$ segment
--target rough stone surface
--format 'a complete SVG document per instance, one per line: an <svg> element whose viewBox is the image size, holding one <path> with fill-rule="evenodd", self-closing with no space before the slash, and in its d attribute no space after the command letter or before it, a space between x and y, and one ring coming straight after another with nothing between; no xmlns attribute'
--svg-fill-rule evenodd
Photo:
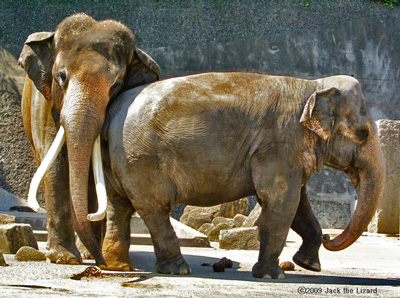
<svg viewBox="0 0 400 298"><path fill-rule="evenodd" d="M0 225L0 249L3 253L8 254L14 254L23 246L29 246L38 249L38 246L32 230L31 226L27 224L9 224L7 225Z"/></svg>
<svg viewBox="0 0 400 298"><path fill-rule="evenodd" d="M248 202L247 198L242 198L242 199L232 202L222 204L210 207L186 206L180 219L181 222L197 230L205 223L211 223L214 218L218 217L233 218L237 214L247 214Z"/></svg>
<svg viewBox="0 0 400 298"><path fill-rule="evenodd" d="M238 200L220 205L220 209L218 215L222 217L229 218L234 218L236 214L241 214L245 215L247 214L248 206L248 200L247 198L243 198Z"/></svg>
<svg viewBox="0 0 400 298"><path fill-rule="evenodd" d="M254 226L261 213L261 206L258 204L256 204L245 221L242 226L244 228L249 228Z"/></svg>
<svg viewBox="0 0 400 298"><path fill-rule="evenodd" d="M16 217L12 215L4 214L0 213L0 225L2 225L16 223Z"/></svg>
<svg viewBox="0 0 400 298"><path fill-rule="evenodd" d="M332 201L324 200L316 200L310 199L310 203L312 207L314 213L320 224L323 229L341 229L345 228L350 220L351 216L351 210L349 202Z"/></svg>
<svg viewBox="0 0 400 298"><path fill-rule="evenodd" d="M386 171L386 181L385 188L382 200L378 204L376 213L368 228L369 233L370 232L392 234L399 234L400 187L400 121L388 120L380 120L376 122L382 149L385 157Z"/></svg>
<svg viewBox="0 0 400 298"><path fill-rule="evenodd" d="M202 233L206 235L210 232L209 231L213 228L213 225L210 223L204 223L198 230L198 232Z"/></svg>
<svg viewBox="0 0 400 298"><path fill-rule="evenodd" d="M25 74L22 68L17 65L17 59L0 45L0 137L0 187L17 196L23 198L27 197L29 182L34 172L35 168L30 146L23 130L21 116L20 100ZM9 210L11 201L18 201L21 200L12 195L0 190L0 210Z"/></svg>
<svg viewBox="0 0 400 298"><path fill-rule="evenodd" d="M260 245L258 239L258 227L253 227L251 228L238 228L227 230L221 230L219 240L219 247L222 249L235 249L254 250L258 250Z"/></svg>
<svg viewBox="0 0 400 298"><path fill-rule="evenodd" d="M232 218L216 217L212 222L212 227L208 230L206 234L210 242L211 241L219 241L219 236L221 231L224 230L231 229L235 227L235 224Z"/></svg>
<svg viewBox="0 0 400 298"><path fill-rule="evenodd" d="M217 217L215 217L211 223L216 226L220 224L224 224L230 226L234 226L234 224L235 224L233 219L232 218L228 218L219 216Z"/></svg>
<svg viewBox="0 0 400 298"><path fill-rule="evenodd" d="M183 224L187 225L192 228L196 229L196 230L205 223L211 223L219 209L219 206L208 207L186 206L180 220Z"/></svg>
<svg viewBox="0 0 400 298"><path fill-rule="evenodd" d="M246 220L247 218L248 217L242 214L238 214L233 218L234 224L235 222L235 227L237 228L241 227Z"/></svg>
<svg viewBox="0 0 400 298"><path fill-rule="evenodd" d="M351 207L356 202L357 194L352 183L349 178L345 173L326 167L324 167L321 173L314 173L313 175L307 184L307 191L310 203L315 215L320 222L322 228L336 228L338 229L345 228L351 217Z"/></svg>
<svg viewBox="0 0 400 298"><path fill-rule="evenodd" d="M20 248L15 255L15 260L20 261L46 261L46 257L45 254L34 248L29 246L24 246Z"/></svg>
<svg viewBox="0 0 400 298"><path fill-rule="evenodd" d="M0 266L8 266L5 260L2 252L0 250Z"/></svg>

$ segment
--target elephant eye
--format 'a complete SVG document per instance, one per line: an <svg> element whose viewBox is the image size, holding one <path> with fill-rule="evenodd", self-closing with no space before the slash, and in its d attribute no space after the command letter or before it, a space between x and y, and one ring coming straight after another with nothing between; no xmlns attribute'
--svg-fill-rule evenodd
<svg viewBox="0 0 400 298"><path fill-rule="evenodd" d="M363 127L358 129L357 129L355 134L357 139L360 143L362 143L368 139L370 134L368 127Z"/></svg>
<svg viewBox="0 0 400 298"><path fill-rule="evenodd" d="M111 87L109 92L110 98L116 95L117 95L118 92L122 89L123 85L123 81L121 79L117 79Z"/></svg>
<svg viewBox="0 0 400 298"><path fill-rule="evenodd" d="M61 88L65 90L68 84L68 79L67 74L65 70L62 70L55 74L54 78Z"/></svg>

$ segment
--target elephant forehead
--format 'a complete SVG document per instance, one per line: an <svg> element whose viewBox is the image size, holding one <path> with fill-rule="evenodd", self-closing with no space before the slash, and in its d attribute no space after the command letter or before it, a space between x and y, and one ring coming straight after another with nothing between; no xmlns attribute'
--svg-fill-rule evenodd
<svg viewBox="0 0 400 298"><path fill-rule="evenodd" d="M57 28L55 37L56 45L57 46L63 43L75 42L80 39L88 41L92 37L100 38L98 37L106 38L110 38L117 42L124 43L130 43L135 41L135 38L131 30L121 23L114 20L106 20L99 22L88 16L83 14L77 14L65 19Z"/></svg>

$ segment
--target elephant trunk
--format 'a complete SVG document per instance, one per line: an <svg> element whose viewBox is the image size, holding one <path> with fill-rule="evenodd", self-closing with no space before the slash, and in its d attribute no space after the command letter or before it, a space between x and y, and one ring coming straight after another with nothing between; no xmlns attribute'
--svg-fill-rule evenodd
<svg viewBox="0 0 400 298"><path fill-rule="evenodd" d="M374 215L379 201L383 194L386 175L385 170L385 162L378 138L376 126L372 126L373 134L368 141L360 146L355 154L354 165L358 173L358 204L350 222L342 233L331 241L328 235L323 235L323 244L326 249L333 251L341 250L346 248L356 241L366 229L370 221ZM357 180L353 175L352 182Z"/></svg>
<svg viewBox="0 0 400 298"><path fill-rule="evenodd" d="M71 108L67 101L61 111L61 125L65 128L66 136L66 142L68 151L70 190L74 218L75 230L80 239L95 259L98 265L107 265L101 252L101 247L95 237L88 219L88 189L90 165L92 149L95 141L101 129L104 120L105 108L97 105L95 101L91 101L85 100L87 106L83 107L75 106Z"/></svg>

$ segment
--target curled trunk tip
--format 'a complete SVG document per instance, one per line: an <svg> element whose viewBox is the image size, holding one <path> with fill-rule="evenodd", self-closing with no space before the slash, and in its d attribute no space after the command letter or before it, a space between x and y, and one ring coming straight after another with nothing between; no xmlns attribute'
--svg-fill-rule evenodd
<svg viewBox="0 0 400 298"><path fill-rule="evenodd" d="M326 249L330 251L337 251L342 250L346 248L352 244L350 243L343 245L344 241L342 240L344 237L345 233L343 231L343 233L332 240L331 239L330 235L326 234L325 233L322 237L322 243L325 248Z"/></svg>

